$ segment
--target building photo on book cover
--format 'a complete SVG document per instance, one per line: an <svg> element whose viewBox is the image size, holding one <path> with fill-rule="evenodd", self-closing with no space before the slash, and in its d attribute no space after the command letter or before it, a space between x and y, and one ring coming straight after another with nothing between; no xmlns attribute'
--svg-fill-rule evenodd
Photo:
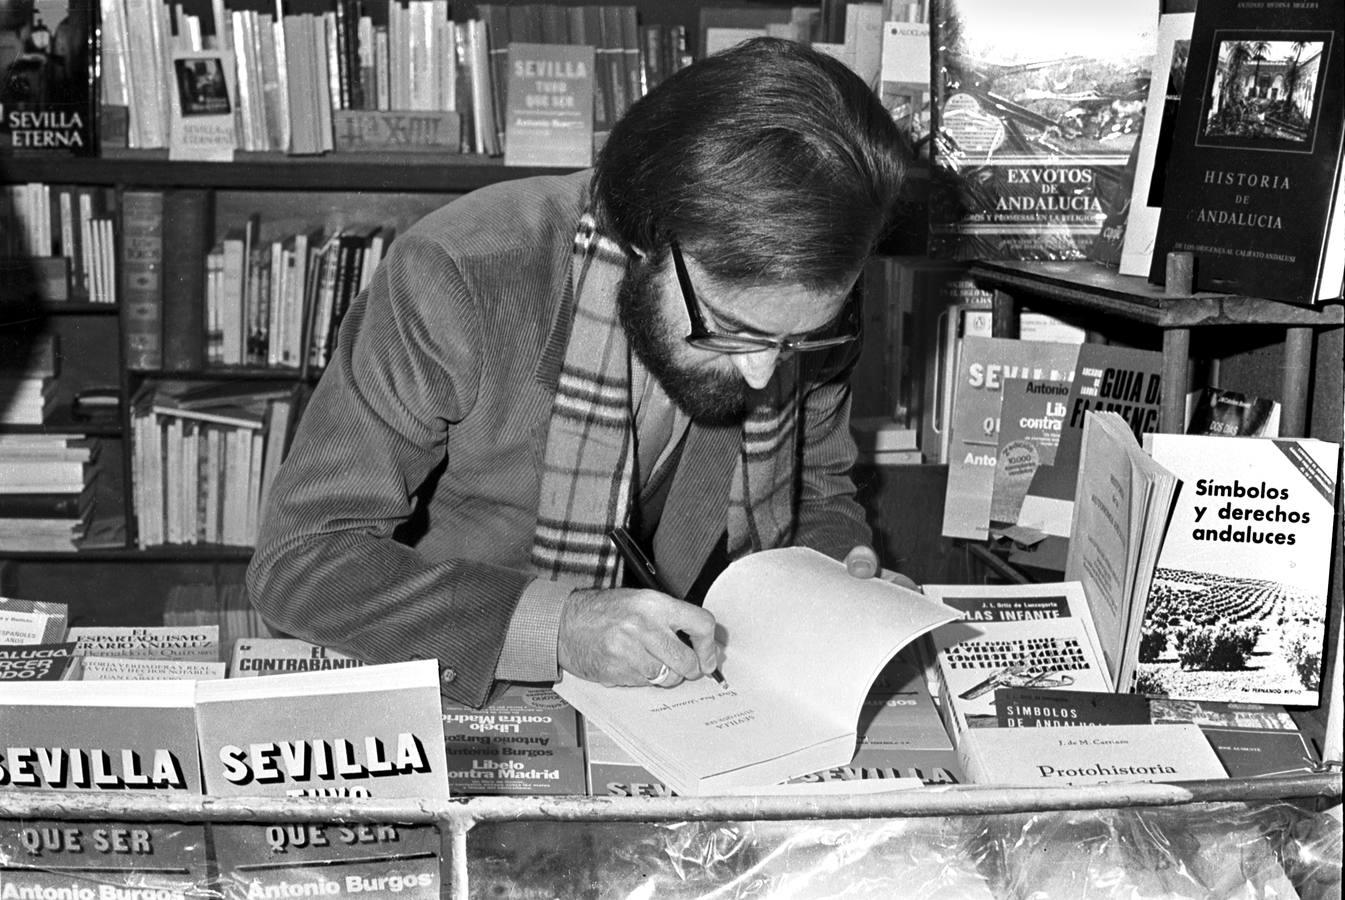
<svg viewBox="0 0 1345 900"><path fill-rule="evenodd" d="M95 155L97 150L97 3L92 0L0 0L0 152L25 153L31 151L64 155Z"/></svg>

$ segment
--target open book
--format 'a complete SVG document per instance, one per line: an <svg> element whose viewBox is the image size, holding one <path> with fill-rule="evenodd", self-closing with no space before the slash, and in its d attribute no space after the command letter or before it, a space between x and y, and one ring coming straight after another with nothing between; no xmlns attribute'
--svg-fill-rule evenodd
<svg viewBox="0 0 1345 900"><path fill-rule="evenodd" d="M794 777L848 763L854 755L861 706L877 676L898 651L936 626L959 618L958 612L909 590L878 579L852 578L842 564L808 548L789 548L760 552L735 561L715 581L703 602L722 630L725 648L721 671L729 687L723 689L709 676L668 689L653 687L607 687L566 674L554 689L645 767L684 797L773 785Z"/></svg>
<svg viewBox="0 0 1345 900"><path fill-rule="evenodd" d="M1088 412L1084 423L1065 579L1080 581L1117 691L1129 691L1133 682L1143 610L1180 480L1141 448L1128 423L1115 412Z"/></svg>

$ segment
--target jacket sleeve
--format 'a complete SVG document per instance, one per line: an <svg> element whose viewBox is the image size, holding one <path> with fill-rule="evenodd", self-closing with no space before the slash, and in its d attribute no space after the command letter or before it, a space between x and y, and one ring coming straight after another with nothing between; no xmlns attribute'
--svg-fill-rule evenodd
<svg viewBox="0 0 1345 900"><path fill-rule="evenodd" d="M822 356L800 358L802 432L800 440L800 492L798 520L794 543L812 548L840 560L856 545L872 545L873 536L864 511L855 496L856 491L851 472L858 452L849 427L851 399L850 378L859 348L857 343Z"/></svg>
<svg viewBox="0 0 1345 900"><path fill-rule="evenodd" d="M300 422L290 451L273 484L246 583L251 601L270 625L282 632L348 651L372 663L436 657L440 662L443 693L458 702L481 705L489 694L495 669L518 598L534 579L529 572L463 558L431 563L393 535L413 512L414 492L445 459L449 429L472 411L480 378L481 323L469 290L449 254L435 241L409 233L392 247L368 289L353 300L342 322L338 344Z"/></svg>

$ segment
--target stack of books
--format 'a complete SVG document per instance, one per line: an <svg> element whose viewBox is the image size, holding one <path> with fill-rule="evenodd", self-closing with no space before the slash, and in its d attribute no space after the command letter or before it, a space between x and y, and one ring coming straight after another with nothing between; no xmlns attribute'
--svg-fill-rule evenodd
<svg viewBox="0 0 1345 900"><path fill-rule="evenodd" d="M77 546L92 518L96 493L98 441L79 437L33 434L0 434L0 544L8 549L36 551L69 551Z"/></svg>

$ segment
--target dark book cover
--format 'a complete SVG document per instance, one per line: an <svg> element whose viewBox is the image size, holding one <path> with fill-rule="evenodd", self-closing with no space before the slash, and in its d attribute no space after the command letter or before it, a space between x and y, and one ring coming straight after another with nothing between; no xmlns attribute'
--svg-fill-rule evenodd
<svg viewBox="0 0 1345 900"><path fill-rule="evenodd" d="M163 262L163 232L164 191L160 189L135 189L124 192L121 213L121 299L125 360L126 367L135 370L157 370L162 366Z"/></svg>
<svg viewBox="0 0 1345 900"><path fill-rule="evenodd" d="M0 152L95 156L98 151L98 3L93 0L57 0L43 3L36 0L11 0L0 6Z"/></svg>
<svg viewBox="0 0 1345 900"><path fill-rule="evenodd" d="M938 258L1071 260L1086 258L1106 219L1108 198L1119 195L1131 149L1140 136L1156 44L1157 8L1150 0L1132 0L1102 5L1052 0L1035 3L1031 14L1004 0L938 0L930 8L932 47L931 159L929 201L929 254Z"/></svg>
<svg viewBox="0 0 1345 900"><path fill-rule="evenodd" d="M0 644L0 681L10 681L24 683L39 681L58 681L76 677L72 671L76 663L75 642L67 642L36 644Z"/></svg>
<svg viewBox="0 0 1345 900"><path fill-rule="evenodd" d="M994 705L998 727L1049 727L1097 724L1149 724L1150 718L1148 698L1135 694L1055 689L1046 690L1027 687L1005 687L994 690Z"/></svg>
<svg viewBox="0 0 1345 900"><path fill-rule="evenodd" d="M1345 5L1336 0L1305 0L1288 5L1232 0L1203 0L1196 10L1186 77L1179 107L1149 281L1165 282L1167 253L1180 250L1195 254L1194 288L1307 304L1318 301L1328 224L1340 179L1342 124L1345 120ZM1333 292L1338 295L1340 271L1335 271Z"/></svg>
<svg viewBox="0 0 1345 900"><path fill-rule="evenodd" d="M200 371L205 366L205 330L206 258L211 246L212 192L206 189L191 188L168 191L164 199L164 232L173 237L162 247L164 299L162 314L163 368L167 371Z"/></svg>

